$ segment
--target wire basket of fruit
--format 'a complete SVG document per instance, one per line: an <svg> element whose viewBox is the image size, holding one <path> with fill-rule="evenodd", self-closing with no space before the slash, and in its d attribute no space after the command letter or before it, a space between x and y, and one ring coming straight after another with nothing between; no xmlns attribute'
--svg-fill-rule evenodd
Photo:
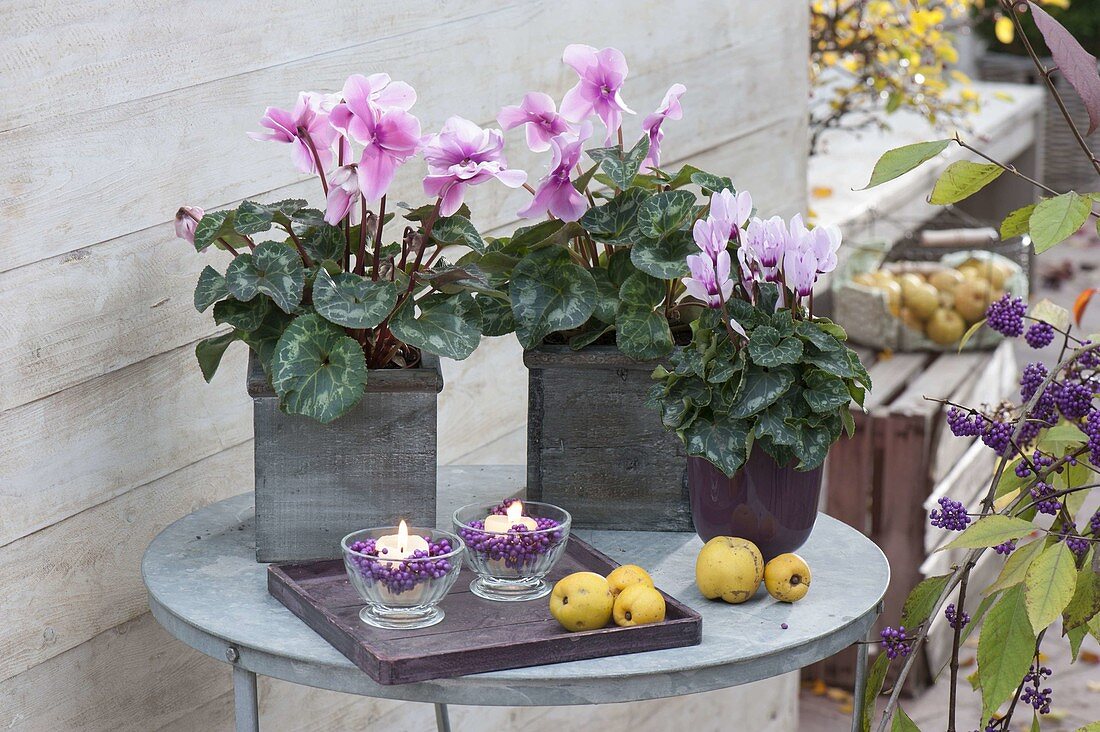
<svg viewBox="0 0 1100 732"><path fill-rule="evenodd" d="M880 350L907 351L953 351L972 324L983 318L988 305L1006 292L1027 298L1027 276L1020 264L1000 255L983 249L947 253L937 261L907 261L884 263L881 258L859 257L833 281L835 318L845 329L851 341ZM964 349L987 349L995 347L1002 337L988 329L979 329L965 344Z"/></svg>

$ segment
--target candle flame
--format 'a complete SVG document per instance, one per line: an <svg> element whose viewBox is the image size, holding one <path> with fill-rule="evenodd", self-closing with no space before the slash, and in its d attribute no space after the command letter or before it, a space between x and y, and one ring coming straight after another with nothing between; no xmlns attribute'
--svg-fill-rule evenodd
<svg viewBox="0 0 1100 732"><path fill-rule="evenodd" d="M518 500L513 502L507 507L506 514L510 522L514 523L523 516L523 506L521 501Z"/></svg>
<svg viewBox="0 0 1100 732"><path fill-rule="evenodd" d="M405 520L401 520L398 529L398 543L399 551L403 552L407 549L408 543L408 528Z"/></svg>

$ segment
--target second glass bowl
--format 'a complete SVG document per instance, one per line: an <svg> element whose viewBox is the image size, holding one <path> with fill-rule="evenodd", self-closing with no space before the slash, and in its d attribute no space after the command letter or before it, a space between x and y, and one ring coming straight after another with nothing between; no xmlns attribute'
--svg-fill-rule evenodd
<svg viewBox="0 0 1100 732"><path fill-rule="evenodd" d="M569 512L550 504L523 500L523 516L535 520L537 528L502 531L485 531L484 520L490 514L503 515L513 501L500 503L482 503L470 504L459 509L453 515L454 530L465 544L467 561L477 577L470 584L470 591L481 598L497 601L525 601L547 596L552 588L545 578L563 554L569 538L571 519Z"/></svg>

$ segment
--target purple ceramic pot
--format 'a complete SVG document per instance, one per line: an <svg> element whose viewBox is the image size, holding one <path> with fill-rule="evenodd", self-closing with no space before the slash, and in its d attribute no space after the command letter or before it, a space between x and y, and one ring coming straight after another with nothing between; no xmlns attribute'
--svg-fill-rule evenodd
<svg viewBox="0 0 1100 732"><path fill-rule="evenodd" d="M766 561L780 554L796 550L806 541L816 520L823 468L802 472L795 470L794 465L780 467L771 456L759 448L753 450L746 464L730 479L707 460L697 457L688 457L688 483L693 522L697 533L704 542L716 536L732 536L750 540L758 546Z"/></svg>

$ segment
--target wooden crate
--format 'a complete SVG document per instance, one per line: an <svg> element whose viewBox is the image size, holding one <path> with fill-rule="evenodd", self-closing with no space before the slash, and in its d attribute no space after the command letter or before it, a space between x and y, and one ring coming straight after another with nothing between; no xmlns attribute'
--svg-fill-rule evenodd
<svg viewBox="0 0 1100 732"><path fill-rule="evenodd" d="M951 558L941 554L928 556L942 538L940 531L929 526L926 515L939 496L947 494L974 506L992 468L993 453L973 438L955 438L946 427L945 407L924 397L944 398L966 405L994 404L1015 394L1018 376L1011 342L991 351L956 354L908 353L885 358L866 352L859 353L872 376L873 388L866 401L866 412L854 411L856 434L833 445L826 466L826 512L862 531L879 545L891 565L891 580L878 628L898 624L902 605L911 588L925 576L949 571ZM851 648L806 669L807 678L820 678L833 685L848 687L854 681L855 649ZM943 653L938 637L929 644L937 649L931 659L921 658L911 678L911 691L922 689L931 681L931 664L938 670Z"/></svg>

